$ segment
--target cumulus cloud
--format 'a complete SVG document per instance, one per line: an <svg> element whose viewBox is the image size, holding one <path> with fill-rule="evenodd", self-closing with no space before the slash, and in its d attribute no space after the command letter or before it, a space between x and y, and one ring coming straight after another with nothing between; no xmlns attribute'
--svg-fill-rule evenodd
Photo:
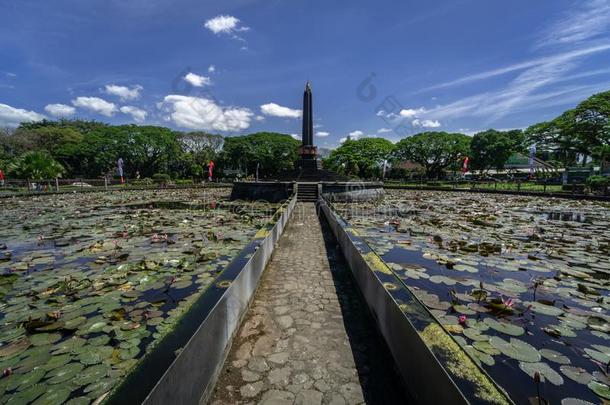
<svg viewBox="0 0 610 405"><path fill-rule="evenodd" d="M135 100L140 97L140 93L143 89L143 87L139 85L132 86L131 88L129 87L112 84L105 86L105 93L110 95L117 96L121 99L121 101Z"/></svg>
<svg viewBox="0 0 610 405"><path fill-rule="evenodd" d="M424 120L416 119L412 121L412 125L417 127L430 128L437 128L441 126L441 123L437 120Z"/></svg>
<svg viewBox="0 0 610 405"><path fill-rule="evenodd" d="M316 136L321 137L326 137L330 135L330 133L325 131L319 131L315 133Z"/></svg>
<svg viewBox="0 0 610 405"><path fill-rule="evenodd" d="M45 107L45 111L51 115L55 117L69 117L74 115L76 110L74 107L68 105L62 104L50 104Z"/></svg>
<svg viewBox="0 0 610 405"><path fill-rule="evenodd" d="M196 87L202 87L206 85L210 85L211 84L211 80L209 77L197 75L197 74L190 72L184 78L185 81L192 85Z"/></svg>
<svg viewBox="0 0 610 405"><path fill-rule="evenodd" d="M381 128L376 132L379 134L392 132L392 129L388 128Z"/></svg>
<svg viewBox="0 0 610 405"><path fill-rule="evenodd" d="M254 115L249 109L238 107L226 107L220 106L213 100L197 97L178 95L169 95L164 98L164 102L160 105L169 113L168 119L172 121L178 126L190 129L199 130L232 131L240 131L248 128Z"/></svg>
<svg viewBox="0 0 610 405"><path fill-rule="evenodd" d="M217 70L216 69L215 65L210 65L208 68L208 73L213 73Z"/></svg>
<svg viewBox="0 0 610 405"><path fill-rule="evenodd" d="M90 111L98 113L105 116L110 117L118 110L115 104L102 99L97 97L79 97L74 100L72 100L72 104L76 107L82 108Z"/></svg>
<svg viewBox="0 0 610 405"><path fill-rule="evenodd" d="M349 136L351 140L355 140L359 139L359 138L364 136L364 135L363 131L360 130L356 130L349 133Z"/></svg>
<svg viewBox="0 0 610 405"><path fill-rule="evenodd" d="M128 115L131 115L133 119L137 122L141 122L145 121L146 117L148 114L145 110L132 106L122 106L120 109L121 112Z"/></svg>
<svg viewBox="0 0 610 405"><path fill-rule="evenodd" d="M302 139L300 135L296 134L290 134L290 136L294 138L296 140L300 140Z"/></svg>
<svg viewBox="0 0 610 405"><path fill-rule="evenodd" d="M269 103L260 106L261 112L266 115L285 118L300 118L302 114L302 110L292 109L287 107L281 106L275 103Z"/></svg>
<svg viewBox="0 0 610 405"><path fill-rule="evenodd" d="M255 118L255 120L261 122L259 121L264 121L265 119L265 117L260 115L256 115Z"/></svg>
<svg viewBox="0 0 610 405"><path fill-rule="evenodd" d="M39 121L45 118L45 116L36 112L23 109L16 108L9 105L0 103L0 126L11 127L17 127L20 123L25 122Z"/></svg>
<svg viewBox="0 0 610 405"><path fill-rule="evenodd" d="M426 110L422 107L423 108L415 109L402 109L399 114L401 117L410 118L414 118L425 112Z"/></svg>
<svg viewBox="0 0 610 405"><path fill-rule="evenodd" d="M229 35L236 39L242 39L235 33L240 32L248 31L250 27L243 26L238 18L228 15L220 15L206 21L204 25L206 28L215 34L219 35L224 34Z"/></svg>

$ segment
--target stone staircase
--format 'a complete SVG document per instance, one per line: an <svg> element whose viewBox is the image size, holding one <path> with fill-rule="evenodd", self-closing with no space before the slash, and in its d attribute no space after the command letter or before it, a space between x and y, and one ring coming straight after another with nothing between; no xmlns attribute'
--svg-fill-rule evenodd
<svg viewBox="0 0 610 405"><path fill-rule="evenodd" d="M317 201L318 197L318 182L298 182L297 185L297 201L304 202L313 202Z"/></svg>

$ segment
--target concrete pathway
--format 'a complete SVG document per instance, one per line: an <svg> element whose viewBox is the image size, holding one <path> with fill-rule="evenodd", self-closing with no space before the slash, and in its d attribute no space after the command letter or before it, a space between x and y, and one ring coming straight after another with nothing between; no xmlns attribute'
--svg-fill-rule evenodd
<svg viewBox="0 0 610 405"><path fill-rule="evenodd" d="M242 326L237 335L210 402L215 405L252 403L267 404L316 404L407 403L399 379L394 373L391 359L356 288L334 239L326 223L319 221L313 203L299 203L294 214L264 275L251 307Z"/></svg>

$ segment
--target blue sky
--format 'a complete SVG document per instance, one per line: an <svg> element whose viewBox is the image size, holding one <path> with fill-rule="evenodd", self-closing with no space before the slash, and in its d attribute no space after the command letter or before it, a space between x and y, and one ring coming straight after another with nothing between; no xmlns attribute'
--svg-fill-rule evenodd
<svg viewBox="0 0 610 405"><path fill-rule="evenodd" d="M461 131L469 134L488 128L522 128L554 116L594 93L610 89L610 0L497 1L467 0L421 2L356 0L341 2L313 0L227 0L220 2L181 0L0 0L0 126L14 126L21 120L61 117L94 119L107 122L163 125L182 130L201 130L230 135L266 130L300 135L300 112L303 87L308 78L313 82L315 127L319 146L336 146L346 137L381 136L394 140L425 130Z"/></svg>

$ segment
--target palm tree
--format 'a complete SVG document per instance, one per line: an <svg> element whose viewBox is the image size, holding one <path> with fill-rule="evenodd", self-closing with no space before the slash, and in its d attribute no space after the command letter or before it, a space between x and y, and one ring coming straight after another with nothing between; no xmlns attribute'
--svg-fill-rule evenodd
<svg viewBox="0 0 610 405"><path fill-rule="evenodd" d="M35 181L39 182L43 180L48 180L61 177L65 170L62 165L55 160L51 155L46 152L40 151L31 151L20 156L9 165L9 170L15 177L29 180L28 181L28 186L30 181Z"/></svg>

